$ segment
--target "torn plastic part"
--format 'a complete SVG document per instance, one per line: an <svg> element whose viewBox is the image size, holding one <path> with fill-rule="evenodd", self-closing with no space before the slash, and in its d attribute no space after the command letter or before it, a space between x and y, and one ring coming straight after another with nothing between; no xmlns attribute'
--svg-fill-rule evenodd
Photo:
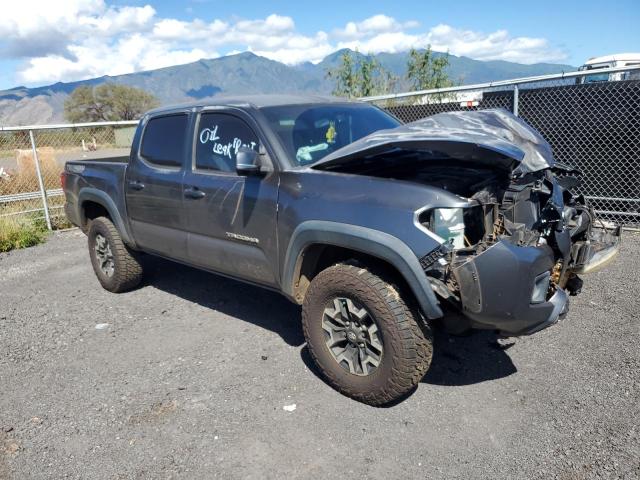
<svg viewBox="0 0 640 480"><path fill-rule="evenodd" d="M420 263L422 267L425 272L429 271L435 263L443 260L448 254L451 250L446 244L442 244L437 248L426 255L420 259Z"/></svg>
<svg viewBox="0 0 640 480"><path fill-rule="evenodd" d="M583 245L579 253L578 265L570 270L577 274L584 274L596 272L611 262L616 256L620 250L621 238L621 227L618 227L615 232L601 231L597 231L592 234L588 242Z"/></svg>
<svg viewBox="0 0 640 480"><path fill-rule="evenodd" d="M551 272L547 271L537 276L534 282L534 287L531 298L531 303L541 303L545 301L550 287L550 273Z"/></svg>
<svg viewBox="0 0 640 480"><path fill-rule="evenodd" d="M501 237L507 237L511 243L522 246L529 246L541 244L547 244L547 242L540 242L541 237L539 232L527 228L525 224L512 222L506 219L502 219L503 232Z"/></svg>
<svg viewBox="0 0 640 480"><path fill-rule="evenodd" d="M582 266L574 270L577 273L584 274L596 272L601 269L612 261L618 253L619 249L619 245L614 245L601 251L595 252L589 261Z"/></svg>
<svg viewBox="0 0 640 480"><path fill-rule="evenodd" d="M442 298L451 301L455 303L459 302L459 298L454 295L446 283L432 276L427 276L428 279L435 293L439 295Z"/></svg>

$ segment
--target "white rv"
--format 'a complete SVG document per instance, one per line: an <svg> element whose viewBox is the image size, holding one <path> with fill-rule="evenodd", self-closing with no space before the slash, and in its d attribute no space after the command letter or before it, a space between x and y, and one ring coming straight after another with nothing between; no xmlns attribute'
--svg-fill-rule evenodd
<svg viewBox="0 0 640 480"><path fill-rule="evenodd" d="M597 70L614 67L633 66L640 67L640 53L624 53L591 58L583 65L579 69L580 71L589 70L595 73L577 78L577 83L590 83L611 81L632 80L640 79L640 70L633 70L628 72L598 73Z"/></svg>

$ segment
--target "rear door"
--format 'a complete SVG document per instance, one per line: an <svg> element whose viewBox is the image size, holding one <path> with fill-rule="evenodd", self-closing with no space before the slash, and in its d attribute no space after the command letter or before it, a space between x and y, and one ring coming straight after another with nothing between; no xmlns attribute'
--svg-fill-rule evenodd
<svg viewBox="0 0 640 480"><path fill-rule="evenodd" d="M183 210L182 182L189 146L187 141L190 117L189 113L180 112L152 117L145 123L138 151L134 155L128 167L125 185L127 208L134 239L139 247L172 258L185 260L186 256L186 220Z"/></svg>
<svg viewBox="0 0 640 480"><path fill-rule="evenodd" d="M192 161L184 176L184 209L188 219L188 253L190 263L246 280L272 286L278 285L276 225L278 181L277 173L271 167L267 174L245 176L237 174L235 166L237 149L244 146L258 151L264 149L264 143L256 125L248 114L238 110L217 110L200 112L196 124ZM262 160L272 167L268 154L263 154Z"/></svg>

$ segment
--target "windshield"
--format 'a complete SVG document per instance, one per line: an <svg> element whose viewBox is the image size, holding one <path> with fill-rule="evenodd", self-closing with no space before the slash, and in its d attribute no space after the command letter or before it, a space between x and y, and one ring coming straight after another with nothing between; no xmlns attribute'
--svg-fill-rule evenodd
<svg viewBox="0 0 640 480"><path fill-rule="evenodd" d="M367 104L327 104L323 105L296 105L272 107L266 107L261 110L266 117L272 130L277 133L288 154L293 166L302 166L314 163L329 154L359 139L379 130L397 127L400 123L397 119L377 108Z"/></svg>
<svg viewBox="0 0 640 480"><path fill-rule="evenodd" d="M603 73L599 74L596 74L588 75L584 77L584 83L590 83L605 82L609 80L609 74L607 73Z"/></svg>
<svg viewBox="0 0 640 480"><path fill-rule="evenodd" d="M583 76L580 83L591 83L604 82L609 81L609 73L603 73L595 74ZM594 65L584 65L579 68L580 71L586 71L603 69L612 67L614 65L606 64L596 64Z"/></svg>

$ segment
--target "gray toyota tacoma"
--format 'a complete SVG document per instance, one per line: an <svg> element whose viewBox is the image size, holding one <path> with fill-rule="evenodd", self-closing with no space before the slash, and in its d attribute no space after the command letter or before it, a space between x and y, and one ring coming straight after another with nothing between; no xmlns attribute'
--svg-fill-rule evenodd
<svg viewBox="0 0 640 480"><path fill-rule="evenodd" d="M554 324L568 313L568 297L581 292L580 276L601 267L617 254L621 231L600 226L582 196L574 193L581 180L577 171L554 160L549 144L525 122L503 110L443 113L407 125L372 105L314 96L248 96L154 110L142 117L128 158L67 162L62 178L68 219L87 233L90 258L99 282L109 291L122 292L138 286L142 277L141 254L152 254L278 291L302 306L302 323L310 354L328 383L344 394L371 405L384 405L402 398L415 387L430 366L432 355L431 329L436 323L458 333L472 328L495 330L506 336L528 335Z"/></svg>

